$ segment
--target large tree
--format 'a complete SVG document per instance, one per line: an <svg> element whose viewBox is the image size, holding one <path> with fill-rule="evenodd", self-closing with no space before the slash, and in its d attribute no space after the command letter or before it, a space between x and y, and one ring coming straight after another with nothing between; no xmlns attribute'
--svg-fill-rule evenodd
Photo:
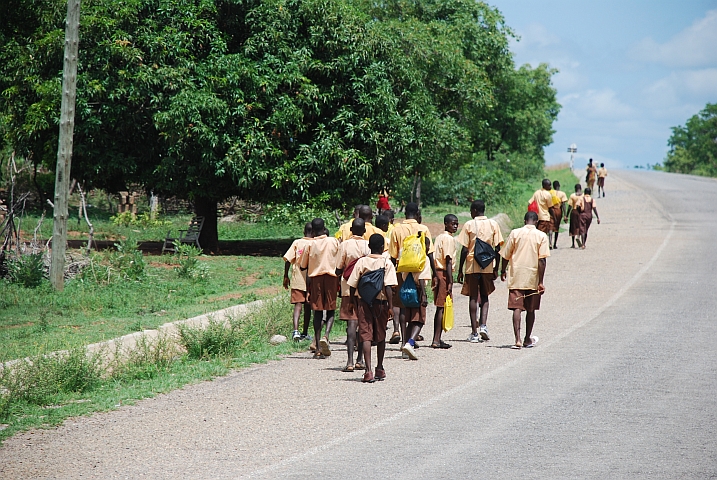
<svg viewBox="0 0 717 480"><path fill-rule="evenodd" d="M684 126L672 127L673 132L668 142L669 149L664 164L665 170L672 172L693 174L707 176L717 177L717 104L707 104L703 110L689 119Z"/></svg>
<svg viewBox="0 0 717 480"><path fill-rule="evenodd" d="M77 113L73 175L90 186L116 191L138 183L158 193L192 199L197 212L207 217L201 245L216 250L216 202L231 195L264 201L302 201L316 198L331 206L346 205L396 183L397 179L452 169L472 160L476 150L492 151L499 148L541 148L550 138L554 97L548 68L515 70L507 44L510 33L497 9L469 0L427 0L374 2L350 0L84 0L82 9ZM56 146L62 52L63 2L58 0L7 0L14 13L0 31L0 88L3 94L2 127L5 140L21 154L51 168Z"/></svg>

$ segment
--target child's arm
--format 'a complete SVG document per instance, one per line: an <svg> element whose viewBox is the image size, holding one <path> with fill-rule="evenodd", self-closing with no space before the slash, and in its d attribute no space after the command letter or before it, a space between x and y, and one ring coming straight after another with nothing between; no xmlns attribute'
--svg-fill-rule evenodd
<svg viewBox="0 0 717 480"><path fill-rule="evenodd" d="M385 286L384 289L388 304L389 314L392 318L393 314L393 290L391 286Z"/></svg>
<svg viewBox="0 0 717 480"><path fill-rule="evenodd" d="M452 290L453 282L453 261L451 257L450 256L446 256L446 262L447 284L447 290L450 296Z"/></svg>
<svg viewBox="0 0 717 480"><path fill-rule="evenodd" d="M284 275L283 282L283 288L288 289L290 284L290 280L288 274L289 270L291 266L291 262L285 261Z"/></svg>
<svg viewBox="0 0 717 480"><path fill-rule="evenodd" d="M421 306L423 307L427 307L428 303L427 299L426 288L425 280L421 279L422 280L419 280L420 291L421 289L420 296Z"/></svg>
<svg viewBox="0 0 717 480"><path fill-rule="evenodd" d="M597 218L597 223L600 224L600 220L598 212L596 207L593 207L593 212L594 210L595 215Z"/></svg>
<svg viewBox="0 0 717 480"><path fill-rule="evenodd" d="M501 281L505 281L506 279L506 272L509 262L509 260L504 257L502 259L501 276L500 274L501 280Z"/></svg>
<svg viewBox="0 0 717 480"><path fill-rule="evenodd" d="M467 256L468 250L465 246L463 246L461 251L459 267L458 271L457 282L459 283L463 283L464 279L463 270L465 261Z"/></svg>

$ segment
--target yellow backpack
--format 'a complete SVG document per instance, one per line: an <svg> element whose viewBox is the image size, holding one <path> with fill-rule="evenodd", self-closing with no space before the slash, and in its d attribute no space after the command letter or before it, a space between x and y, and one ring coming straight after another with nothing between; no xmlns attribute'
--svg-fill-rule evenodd
<svg viewBox="0 0 717 480"><path fill-rule="evenodd" d="M558 198L556 190L552 189L550 191L552 198L552 206L558 205L562 203L560 199Z"/></svg>
<svg viewBox="0 0 717 480"><path fill-rule="evenodd" d="M415 234L409 235L404 239L402 248L400 253L397 271L414 273L423 271L427 257L425 239L425 232L420 231Z"/></svg>

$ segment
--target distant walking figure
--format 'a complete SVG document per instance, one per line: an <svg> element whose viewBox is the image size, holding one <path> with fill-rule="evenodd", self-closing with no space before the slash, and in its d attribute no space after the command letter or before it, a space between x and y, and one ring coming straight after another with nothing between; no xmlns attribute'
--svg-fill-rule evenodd
<svg viewBox="0 0 717 480"><path fill-rule="evenodd" d="M608 173L604 163L601 163L597 173L598 177L597 183L598 185L598 196L599 198L602 190L602 197L605 197L605 192L604 188L605 178L607 177Z"/></svg>
<svg viewBox="0 0 717 480"><path fill-rule="evenodd" d="M575 242L577 238L578 246L582 247L582 233L580 225L580 216L583 206L582 186L579 184L575 184L575 193L571 195L568 201L568 206L564 221L567 223L569 219L569 235L571 236L572 244L571 248L575 248Z"/></svg>
<svg viewBox="0 0 717 480"><path fill-rule="evenodd" d="M595 201L591 196L592 192L590 188L585 188L583 199L583 206L582 211L580 214L580 228L582 239L582 244L581 248L585 249L588 231L592 222L593 211L597 218L598 225L600 221L596 206Z"/></svg>
<svg viewBox="0 0 717 480"><path fill-rule="evenodd" d="M587 173L586 176L586 183L588 187L592 190L594 186L597 176L597 168L593 163L593 159L590 159L586 168Z"/></svg>

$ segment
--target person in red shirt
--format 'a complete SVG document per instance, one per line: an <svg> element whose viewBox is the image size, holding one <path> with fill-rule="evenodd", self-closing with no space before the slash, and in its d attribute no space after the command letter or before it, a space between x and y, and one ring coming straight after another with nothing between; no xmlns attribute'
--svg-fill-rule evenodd
<svg viewBox="0 0 717 480"><path fill-rule="evenodd" d="M379 195L377 205L377 209L379 214L382 214L384 211L392 209L391 208L386 195L382 193L382 194Z"/></svg>

